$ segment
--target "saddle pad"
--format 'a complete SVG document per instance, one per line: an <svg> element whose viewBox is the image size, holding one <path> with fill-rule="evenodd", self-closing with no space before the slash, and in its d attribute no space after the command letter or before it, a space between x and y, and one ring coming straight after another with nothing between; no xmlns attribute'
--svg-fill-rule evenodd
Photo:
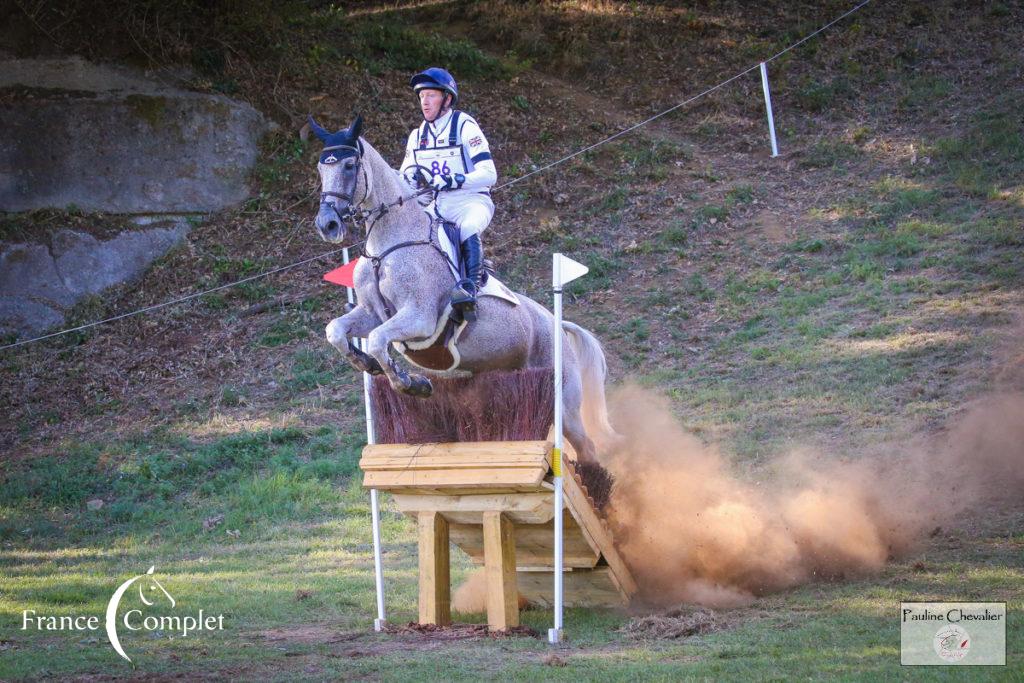
<svg viewBox="0 0 1024 683"><path fill-rule="evenodd" d="M422 368L438 372L451 372L457 369L461 361L461 357L458 348L458 342L461 335L468 323L464 320L456 327L447 340L442 337L446 334L447 326L453 324L450 319L452 308L450 303L445 308L432 335L426 339L401 341L392 342L392 346L411 363Z"/></svg>

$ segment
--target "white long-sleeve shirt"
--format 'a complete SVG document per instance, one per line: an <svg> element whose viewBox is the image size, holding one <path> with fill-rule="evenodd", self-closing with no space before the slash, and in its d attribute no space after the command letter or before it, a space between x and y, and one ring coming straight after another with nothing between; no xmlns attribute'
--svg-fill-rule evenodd
<svg viewBox="0 0 1024 683"><path fill-rule="evenodd" d="M497 180L497 171L491 155L488 142L475 119L465 112L452 110L432 123L425 122L411 131L408 137L405 157L400 172L405 176L406 170L415 164L415 151L419 149L430 149L450 146L452 139L452 121L458 113L455 134L455 145L461 146L463 163L466 169L465 178L462 188L439 193L439 205L444 206L447 196L454 200L475 193L487 193Z"/></svg>

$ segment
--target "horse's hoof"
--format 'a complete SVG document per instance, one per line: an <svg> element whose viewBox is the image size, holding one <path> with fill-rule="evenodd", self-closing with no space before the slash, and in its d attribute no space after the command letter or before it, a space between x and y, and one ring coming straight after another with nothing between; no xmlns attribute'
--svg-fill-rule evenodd
<svg viewBox="0 0 1024 683"><path fill-rule="evenodd" d="M410 375L408 386L404 388L404 393L419 398L426 398L432 396L432 383L428 378L421 375Z"/></svg>

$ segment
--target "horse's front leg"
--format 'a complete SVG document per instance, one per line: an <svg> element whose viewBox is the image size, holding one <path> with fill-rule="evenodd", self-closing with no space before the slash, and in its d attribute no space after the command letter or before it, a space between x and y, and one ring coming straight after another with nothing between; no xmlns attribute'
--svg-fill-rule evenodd
<svg viewBox="0 0 1024 683"><path fill-rule="evenodd" d="M398 311L396 315L371 331L368 337L367 351L379 363L390 382L393 389L400 392L419 397L429 397L432 392L432 384L428 378L420 374L408 373L396 363L389 352L392 342L397 342L428 338L435 330L435 320L433 314L407 307Z"/></svg>
<svg viewBox="0 0 1024 683"><path fill-rule="evenodd" d="M326 329L327 340L336 348L345 355L346 359L358 370L374 375L378 375L384 372L377 360L356 347L351 340L352 337L367 337L374 328L378 327L382 322L367 306L357 305L353 310L343 316L336 318L329 323Z"/></svg>

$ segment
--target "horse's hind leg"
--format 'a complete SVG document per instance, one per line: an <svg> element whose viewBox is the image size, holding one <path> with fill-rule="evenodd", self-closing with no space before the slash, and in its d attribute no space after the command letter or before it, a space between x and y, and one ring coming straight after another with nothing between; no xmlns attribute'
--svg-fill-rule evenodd
<svg viewBox="0 0 1024 683"><path fill-rule="evenodd" d="M578 409L574 411L566 410L563 416L563 432L573 447L581 464L597 464L596 449L592 440L587 436L583 426L583 422Z"/></svg>
<svg viewBox="0 0 1024 683"><path fill-rule="evenodd" d="M597 463L596 450L594 443L586 434L581 414L582 392L581 380L577 374L567 373L563 386L563 432L575 450L580 463Z"/></svg>
<svg viewBox="0 0 1024 683"><path fill-rule="evenodd" d="M378 375L384 372L377 360L357 348L350 339L354 337L366 337L376 327L380 325L380 320L373 312L366 307L359 305L345 315L331 321L326 328L326 335L329 342L345 355L346 359L358 370L374 375Z"/></svg>
<svg viewBox="0 0 1024 683"><path fill-rule="evenodd" d="M432 393L432 384L427 377L414 373L408 373L396 363L389 353L389 348L392 342L427 338L434 330L435 324L431 315L424 315L413 309L406 308L398 311L396 315L371 331L368 337L367 351L380 364L392 387L396 391L418 397L429 397Z"/></svg>

